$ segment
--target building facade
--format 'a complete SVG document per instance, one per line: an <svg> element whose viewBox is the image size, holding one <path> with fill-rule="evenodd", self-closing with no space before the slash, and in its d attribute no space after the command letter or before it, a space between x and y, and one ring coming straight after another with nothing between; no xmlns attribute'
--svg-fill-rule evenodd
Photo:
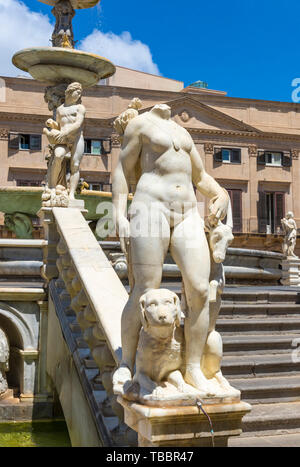
<svg viewBox="0 0 300 467"><path fill-rule="evenodd" d="M87 110L84 130L85 152L81 167L81 175L94 191L111 191L112 176L118 160L120 144L113 128L113 121L127 106L133 97L141 98L144 111L159 103L166 103L171 107L173 119L189 131L202 158L207 172L229 191L233 207L234 229L241 246L262 247L271 242L276 250L280 247L280 241L275 240L281 231L281 219L289 210L294 212L296 222L300 226L300 104L227 97L225 92L194 86L184 87L182 82L117 67L116 75L83 92L83 102ZM2 78L5 85L5 99L0 104L0 187L15 186L40 186L44 180L47 168L45 157L48 142L42 134L42 130L50 113L44 100L44 85L28 78ZM203 200L203 214L207 214L207 207ZM134 179L130 191L134 192Z"/></svg>

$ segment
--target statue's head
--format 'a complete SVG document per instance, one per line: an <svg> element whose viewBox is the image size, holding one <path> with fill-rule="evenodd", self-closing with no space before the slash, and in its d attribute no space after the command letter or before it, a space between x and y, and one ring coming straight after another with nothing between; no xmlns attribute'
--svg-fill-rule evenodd
<svg viewBox="0 0 300 467"><path fill-rule="evenodd" d="M292 211L289 211L286 216L288 220L289 219L294 218L294 215Z"/></svg>
<svg viewBox="0 0 300 467"><path fill-rule="evenodd" d="M65 98L66 102L74 104L77 104L81 102L82 90L83 92L82 85L78 82L74 82L69 85L68 86L65 92Z"/></svg>

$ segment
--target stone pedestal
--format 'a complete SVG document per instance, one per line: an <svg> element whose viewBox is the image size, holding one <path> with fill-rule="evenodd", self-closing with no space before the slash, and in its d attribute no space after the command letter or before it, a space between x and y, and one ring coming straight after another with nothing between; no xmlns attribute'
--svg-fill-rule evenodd
<svg viewBox="0 0 300 467"><path fill-rule="evenodd" d="M288 258L282 261L282 273L281 284L287 286L300 286L300 259L298 258L288 257Z"/></svg>
<svg viewBox="0 0 300 467"><path fill-rule="evenodd" d="M213 426L214 436L212 437L210 425L208 419L197 406L182 406L165 408L157 407L151 407L132 402L127 401L120 396L117 401L124 407L125 423L138 433L139 447L209 447L213 446L224 447L228 446L228 438L232 436L238 436L242 433L241 424L243 416L251 411L251 406L244 402L239 401L230 403L215 403L203 404L203 408L210 418Z"/></svg>

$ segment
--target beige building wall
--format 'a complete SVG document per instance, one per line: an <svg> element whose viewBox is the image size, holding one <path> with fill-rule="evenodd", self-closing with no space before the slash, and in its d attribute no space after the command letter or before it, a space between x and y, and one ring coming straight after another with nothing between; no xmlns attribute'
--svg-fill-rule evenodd
<svg viewBox="0 0 300 467"><path fill-rule="evenodd" d="M133 97L139 97L142 101L143 109L147 109L158 103L166 102L171 106L173 119L189 131L200 153L207 171L229 190L239 190L241 194L242 233L257 233L261 228L258 217L260 210L261 193L284 193L284 212L294 210L296 221L300 228L300 164L299 160L300 142L300 104L275 102L227 97L226 92L188 87L184 89L182 82L118 67L116 75L99 85L84 91L83 102L87 109L84 131L85 138L94 139L111 139L111 153L97 156L85 155L82 162L81 175L87 182L107 184L107 190L111 181L111 176L116 166L120 149L120 145L113 129L113 121L128 105ZM21 78L4 78L6 85L6 102L0 102L0 186L14 186L22 181L42 182L46 173L45 154L48 140L42 137L42 151L30 151L10 148L10 134L41 134L45 121L51 116L44 99L44 85L33 80ZM291 166L260 165L257 160L263 151L282 152L291 162ZM223 148L241 149L241 162L236 164L217 161L214 154ZM201 209L207 213L207 206L203 205ZM199 201L204 201L199 194Z"/></svg>

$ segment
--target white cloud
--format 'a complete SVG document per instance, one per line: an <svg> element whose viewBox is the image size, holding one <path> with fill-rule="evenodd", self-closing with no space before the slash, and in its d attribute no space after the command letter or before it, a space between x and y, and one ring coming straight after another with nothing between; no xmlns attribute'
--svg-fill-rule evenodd
<svg viewBox="0 0 300 467"><path fill-rule="evenodd" d="M50 41L54 25L51 22L48 16L32 11L22 2L18 0L0 0L0 75L9 76L26 75L26 73L14 67L11 61L13 55L18 51L25 48L39 46L51 46ZM104 33L96 29L79 43L79 48L85 51L101 55L111 60L114 64L154 74L159 74L158 67L153 61L150 49L147 45L138 40L133 40L130 32L124 32L119 36L111 32Z"/></svg>
<svg viewBox="0 0 300 467"><path fill-rule="evenodd" d="M152 55L148 45L145 44L138 40L134 40L129 32L125 31L119 36L111 32L104 33L96 29L88 36L80 42L79 47L82 50L98 54L107 58L112 61L116 65L123 66L129 68L155 74L159 74L159 70L157 66L153 61Z"/></svg>
<svg viewBox="0 0 300 467"><path fill-rule="evenodd" d="M0 75L14 76L26 73L17 69L11 62L12 56L18 51L25 48L33 46L45 46L50 45L49 40L51 37L53 28L48 17L39 13L33 12L22 2L15 0L0 0Z"/></svg>

